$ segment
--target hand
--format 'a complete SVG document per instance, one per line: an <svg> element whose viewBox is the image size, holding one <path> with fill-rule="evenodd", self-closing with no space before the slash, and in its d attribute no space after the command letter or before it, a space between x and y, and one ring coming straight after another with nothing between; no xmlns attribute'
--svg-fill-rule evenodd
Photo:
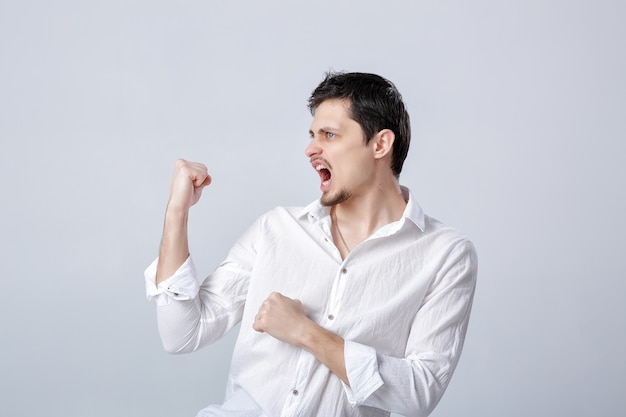
<svg viewBox="0 0 626 417"><path fill-rule="evenodd" d="M303 337L306 333L307 326L313 322L306 315L304 308L300 300L290 298L274 291L262 304L255 318L253 325L253 329L259 332L265 332L277 339L295 346L302 346L302 341Z"/></svg>
<svg viewBox="0 0 626 417"><path fill-rule="evenodd" d="M290 298L274 291L261 305L253 323L253 329L259 332L265 332L277 339L294 346L300 347L314 355L317 359L325 365L345 383L349 386L344 357L344 340L339 336L318 325L307 317L303 306L300 300Z"/></svg>
<svg viewBox="0 0 626 417"><path fill-rule="evenodd" d="M187 161L182 159L178 159L175 164L175 168L173 173L170 191L170 196L168 204L168 209L175 209L183 211L187 211L192 206L197 203L201 196L202 190L211 183L211 177L209 176L207 167L203 164Z"/></svg>

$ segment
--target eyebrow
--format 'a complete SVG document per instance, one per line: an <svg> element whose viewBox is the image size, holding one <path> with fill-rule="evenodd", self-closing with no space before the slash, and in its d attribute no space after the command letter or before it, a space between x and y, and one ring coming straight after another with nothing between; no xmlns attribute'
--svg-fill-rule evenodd
<svg viewBox="0 0 626 417"><path fill-rule="evenodd" d="M317 132L318 133L332 132L335 133L339 131L339 129L338 127L334 127L326 126L318 129ZM309 128L309 133L312 137L314 134L314 132L310 129Z"/></svg>

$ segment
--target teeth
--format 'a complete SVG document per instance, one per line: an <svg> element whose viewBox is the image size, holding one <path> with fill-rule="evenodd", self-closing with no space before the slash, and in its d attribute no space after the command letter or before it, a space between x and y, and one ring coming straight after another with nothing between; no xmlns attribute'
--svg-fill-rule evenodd
<svg viewBox="0 0 626 417"><path fill-rule="evenodd" d="M323 165L319 165L314 168L318 171L322 170L323 169L329 169Z"/></svg>

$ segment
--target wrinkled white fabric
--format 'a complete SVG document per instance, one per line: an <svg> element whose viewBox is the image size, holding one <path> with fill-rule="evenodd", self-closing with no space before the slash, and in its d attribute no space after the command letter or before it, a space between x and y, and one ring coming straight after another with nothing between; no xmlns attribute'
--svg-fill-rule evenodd
<svg viewBox="0 0 626 417"><path fill-rule="evenodd" d="M457 231L424 214L408 190L402 187L408 205L401 219L382 228L356 247L343 261L331 238L329 209L316 201L305 208L277 208L260 217L235 244L224 262L204 280L199 279L190 257L173 276L155 286L156 260L145 272L147 296L156 300L160 333L165 349L170 352L191 352L218 339L239 322L241 327L234 351L224 405L206 407L197 416L273 417L278 416L328 417L333 416L388 416L390 412L413 416L426 416L431 412L446 388L461 352L471 308L477 274L477 257L472 243ZM309 353L251 329L254 317L265 298L273 291L301 300L309 317L346 340L344 351L349 387Z"/></svg>

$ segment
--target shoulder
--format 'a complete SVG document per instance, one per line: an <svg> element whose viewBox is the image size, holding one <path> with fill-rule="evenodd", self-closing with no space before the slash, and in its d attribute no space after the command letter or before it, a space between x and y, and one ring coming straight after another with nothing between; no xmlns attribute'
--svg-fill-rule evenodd
<svg viewBox="0 0 626 417"><path fill-rule="evenodd" d="M471 239L459 229L448 225L433 217L424 215L425 225L423 233L425 238L429 240L432 246L440 251L460 253L475 259L477 255L475 246Z"/></svg>
<svg viewBox="0 0 626 417"><path fill-rule="evenodd" d="M270 219L286 217L296 218L304 216L306 213L304 212L305 208L304 206L277 206L261 214L260 218L266 219Z"/></svg>
<svg viewBox="0 0 626 417"><path fill-rule="evenodd" d="M256 223L261 227L265 228L278 226L288 224L292 224L299 221L302 218L306 218L305 207L299 206L290 207L284 206L277 206L260 215Z"/></svg>

